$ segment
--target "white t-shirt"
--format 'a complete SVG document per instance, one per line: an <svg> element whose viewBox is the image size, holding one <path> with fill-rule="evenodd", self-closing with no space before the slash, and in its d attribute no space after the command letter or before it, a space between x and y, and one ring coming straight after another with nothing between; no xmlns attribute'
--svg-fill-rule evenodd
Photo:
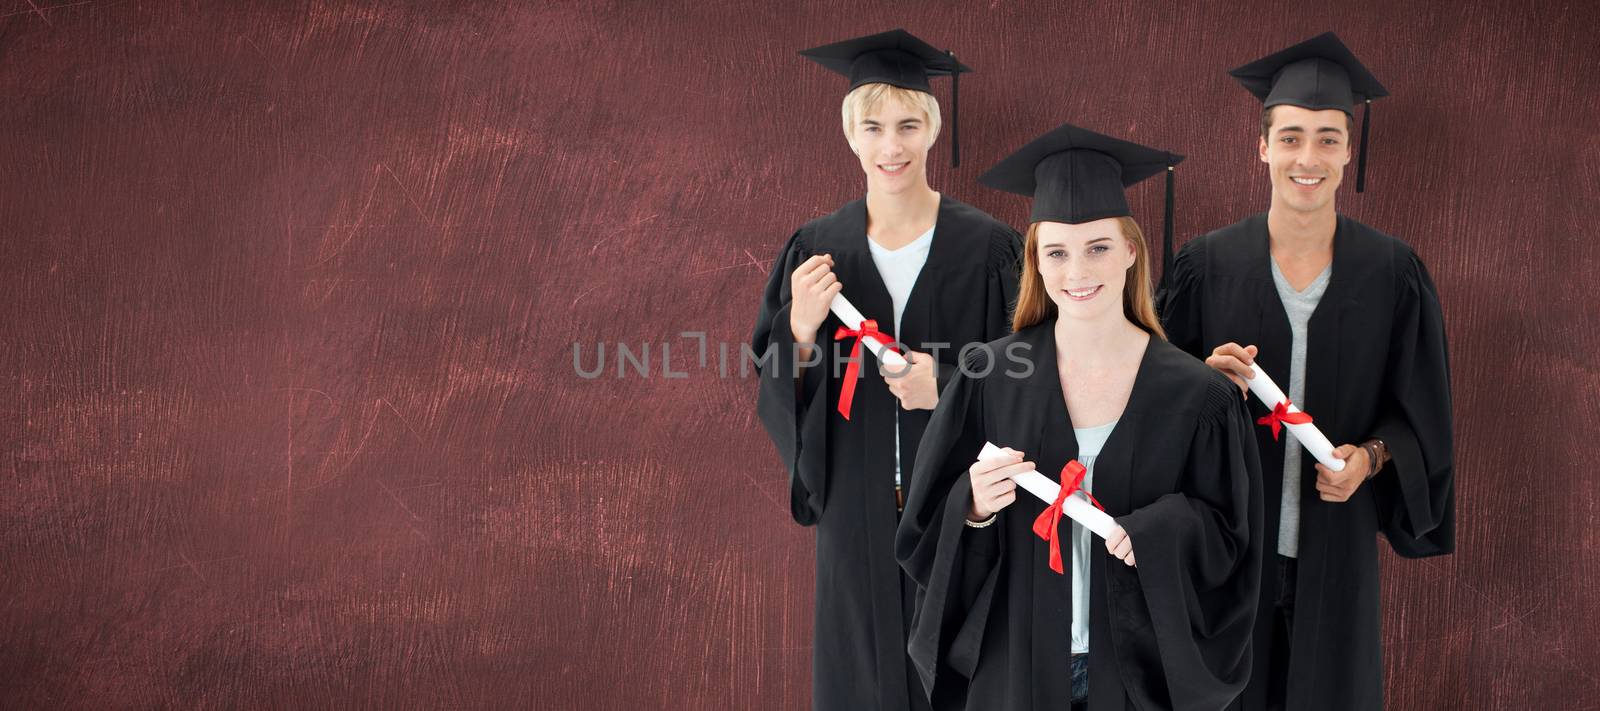
<svg viewBox="0 0 1600 711"><path fill-rule="evenodd" d="M869 237L868 242L873 261L892 300L893 312L892 335L898 340L900 333L900 325L905 307L918 276L927 259L930 250L934 229L930 229L915 240L895 250L884 249ZM895 446L895 485L900 486L902 482L900 458L898 420L899 407L896 411Z"/></svg>
<svg viewBox="0 0 1600 711"><path fill-rule="evenodd" d="M1071 525L1072 608L1071 636L1072 654L1089 653L1090 577L1091 546L1094 542L1094 534L1074 521ZM1079 453L1077 460L1087 469L1080 488L1092 493L1091 485L1097 457L1118 422L1113 421L1103 425L1087 428L1074 428L1074 435L1079 445Z"/></svg>

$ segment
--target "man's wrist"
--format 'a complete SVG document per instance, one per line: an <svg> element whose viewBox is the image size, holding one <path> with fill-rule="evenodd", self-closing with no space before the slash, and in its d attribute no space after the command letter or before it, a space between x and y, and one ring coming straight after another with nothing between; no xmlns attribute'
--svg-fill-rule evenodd
<svg viewBox="0 0 1600 711"><path fill-rule="evenodd" d="M1376 475L1381 469L1386 460L1386 447L1382 440L1377 438L1370 438L1360 445L1361 449L1366 453L1369 460L1369 471L1365 478L1369 479Z"/></svg>

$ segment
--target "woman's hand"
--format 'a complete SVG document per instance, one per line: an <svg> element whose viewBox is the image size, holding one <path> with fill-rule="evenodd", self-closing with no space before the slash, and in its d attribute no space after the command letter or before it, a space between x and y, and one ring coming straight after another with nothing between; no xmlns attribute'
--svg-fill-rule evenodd
<svg viewBox="0 0 1600 711"><path fill-rule="evenodd" d="M1016 484L1011 477L1034 469L1033 464L1023 459L1023 454L1008 448L1002 450L1009 456L977 461L968 469L972 485L972 500L967 519L976 522L986 520L1016 500Z"/></svg>
<svg viewBox="0 0 1600 711"><path fill-rule="evenodd" d="M1106 547L1109 553L1131 567L1136 567L1136 563L1131 539L1121 525L1117 525L1105 542Z"/></svg>

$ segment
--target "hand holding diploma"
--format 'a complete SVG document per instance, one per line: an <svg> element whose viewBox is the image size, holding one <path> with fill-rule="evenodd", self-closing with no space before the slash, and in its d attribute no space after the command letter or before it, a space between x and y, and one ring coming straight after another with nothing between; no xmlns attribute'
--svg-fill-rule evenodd
<svg viewBox="0 0 1600 711"><path fill-rule="evenodd" d="M1034 521L1034 532L1051 543L1050 568L1060 574L1064 569L1059 551L1059 518L1064 515L1107 540L1108 551L1129 565L1134 565L1131 540L1110 515L1103 511L1088 493L1079 488L1085 470L1076 460L1069 462L1063 473L1064 481L1070 476L1066 488L1038 472L1031 462L1024 461L1020 453L986 442L975 463L969 470L973 478L974 501L972 513L987 517L1015 500L1014 487L1018 486L1051 505ZM1004 502L991 509L986 502L979 502L981 477L985 496L996 489L990 483L1001 476L1008 476L1016 485L1003 490L1005 494L988 497L987 502Z"/></svg>
<svg viewBox="0 0 1600 711"><path fill-rule="evenodd" d="M815 343L817 333L828 314L828 304L842 291L842 284L832 272L833 259L830 255L821 254L811 256L791 273L790 280L792 299L790 309L790 327L795 343L808 347Z"/></svg>
<svg viewBox="0 0 1600 711"><path fill-rule="evenodd" d="M886 380L890 390L904 409L934 409L939 399L932 355L908 350L904 357L891 348L868 329L867 324L875 328L876 322L865 318L841 293L833 297L829 309L848 327L839 332L848 335L860 335L859 344L870 350L879 362L879 372ZM858 349L851 354L853 358L859 356Z"/></svg>
<svg viewBox="0 0 1600 711"><path fill-rule="evenodd" d="M1345 465L1344 459L1334 456L1334 447L1328 439L1312 422L1312 418L1301 411L1255 363L1249 365L1251 374L1246 383L1252 393L1272 411L1268 415L1260 419L1257 424L1271 425L1275 440L1278 435L1280 426L1284 427L1325 467L1335 472L1342 471Z"/></svg>
<svg viewBox="0 0 1600 711"><path fill-rule="evenodd" d="M1211 355L1204 360L1205 364L1222 373L1239 387L1242 395L1247 392L1246 378L1250 377L1254 358L1257 352L1256 346L1242 346L1231 342L1220 345L1214 349Z"/></svg>
<svg viewBox="0 0 1600 711"><path fill-rule="evenodd" d="M1355 492L1373 473L1373 467L1367 451L1359 446L1346 444L1335 449L1333 455L1348 464L1340 470L1333 470L1319 463L1316 467L1317 477L1315 486L1322 500L1337 503L1348 501Z"/></svg>
<svg viewBox="0 0 1600 711"><path fill-rule="evenodd" d="M1106 539L1105 544L1109 553L1131 567L1136 567L1136 561L1133 552L1131 539L1121 526L1117 526L1112 535Z"/></svg>
<svg viewBox="0 0 1600 711"><path fill-rule="evenodd" d="M882 364L892 367L898 372L906 370L907 360L888 347L893 338L879 331L876 321L866 319L842 294L843 285L832 271L834 262L831 255L817 254L808 258L791 273L790 327L795 343L801 347L796 357L808 361L819 330L831 310L845 325L834 334L835 341L856 338L838 399L838 410L848 421L861 363L861 350L864 345Z"/></svg>
<svg viewBox="0 0 1600 711"><path fill-rule="evenodd" d="M898 372L905 368L907 361L888 346L889 338L879 339L883 334L861 336L860 342L883 364ZM877 324L867 319L841 294L836 293L831 298L830 309L848 329L859 331L863 329L863 324Z"/></svg>
<svg viewBox="0 0 1600 711"><path fill-rule="evenodd" d="M1333 445L1312 422L1312 418L1292 403L1271 378L1266 375L1254 361L1257 351L1255 346L1241 346L1235 343L1226 343L1217 347L1205 361L1207 365L1222 372L1237 384L1255 395L1270 411L1269 415L1258 420L1256 423L1271 426L1275 440L1284 427L1326 468L1335 472L1342 471L1345 465L1343 459L1335 456Z"/></svg>
<svg viewBox="0 0 1600 711"><path fill-rule="evenodd" d="M1021 461L1021 454L986 442L974 467L1002 458L1011 457L1023 465L1008 470L1016 484L1036 497L1048 503L1053 503L1060 493L1061 485L1038 472L1031 462ZM1103 538L1108 538L1118 526L1112 517L1092 504L1084 492L1080 490L1068 495L1063 504L1063 514L1067 516Z"/></svg>
<svg viewBox="0 0 1600 711"><path fill-rule="evenodd" d="M1014 476L1025 472L1034 471L1034 464L1025 460L1022 453L1008 448L995 451L994 456L981 457L969 467L972 492L967 520L974 522L986 521L996 513L1013 503L1016 499ZM984 453L990 453L987 446Z"/></svg>
<svg viewBox="0 0 1600 711"><path fill-rule="evenodd" d="M923 409L932 411L937 406L939 394L934 358L930 354L907 349L903 357L910 362L908 367L896 367L880 362L879 373L885 380L891 393L905 410ZM896 356L893 350L888 350L885 355Z"/></svg>

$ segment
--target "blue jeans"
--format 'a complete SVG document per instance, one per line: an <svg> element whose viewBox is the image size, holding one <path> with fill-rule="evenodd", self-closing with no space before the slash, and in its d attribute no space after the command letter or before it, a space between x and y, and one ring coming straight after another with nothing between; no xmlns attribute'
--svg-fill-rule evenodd
<svg viewBox="0 0 1600 711"><path fill-rule="evenodd" d="M1071 687L1072 707L1073 711L1078 711L1087 707L1088 693L1088 675L1089 667L1087 654L1072 654L1071 659Z"/></svg>

